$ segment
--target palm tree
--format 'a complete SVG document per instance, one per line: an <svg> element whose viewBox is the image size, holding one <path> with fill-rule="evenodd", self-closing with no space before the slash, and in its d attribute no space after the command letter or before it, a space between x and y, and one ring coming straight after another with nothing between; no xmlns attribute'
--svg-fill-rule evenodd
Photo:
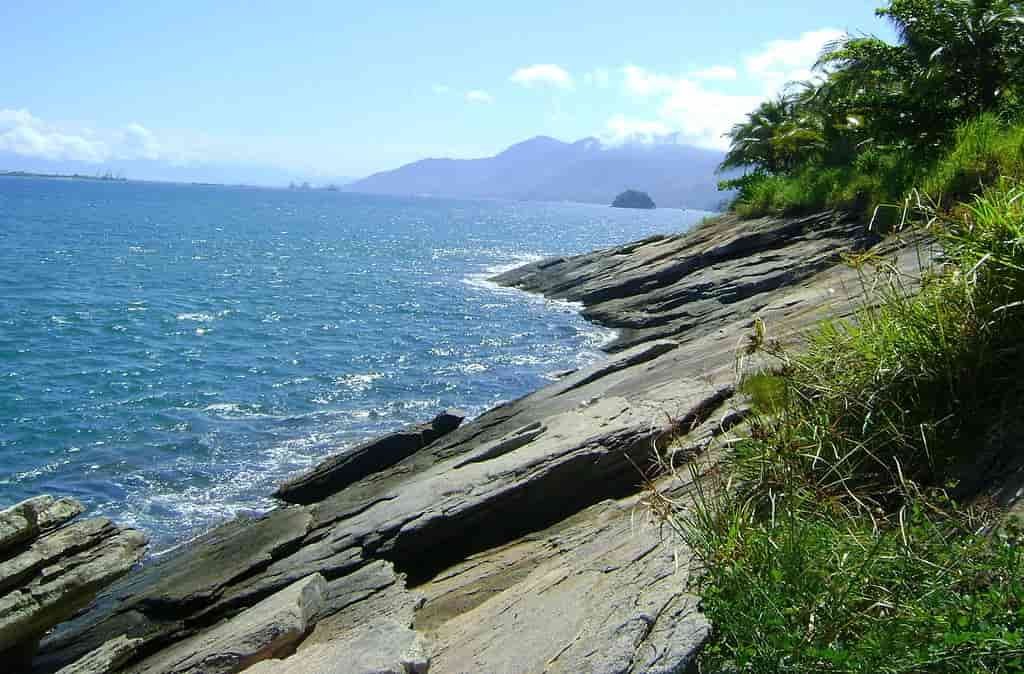
<svg viewBox="0 0 1024 674"><path fill-rule="evenodd" d="M954 105L960 108L963 116L976 115L995 108L1008 86L1019 82L1022 49L1024 45L1024 4L1013 0L893 0L889 6L878 11L879 15L887 18L896 30L902 47L912 54L925 78L937 80Z"/></svg>
<svg viewBox="0 0 1024 674"><path fill-rule="evenodd" d="M730 148L721 166L721 170L752 167L772 173L778 173L785 169L783 158L778 154L775 140L785 124L790 121L794 111L794 100L789 96L782 94L775 98L764 102L754 111L748 115L746 120L733 126L727 136L731 139Z"/></svg>

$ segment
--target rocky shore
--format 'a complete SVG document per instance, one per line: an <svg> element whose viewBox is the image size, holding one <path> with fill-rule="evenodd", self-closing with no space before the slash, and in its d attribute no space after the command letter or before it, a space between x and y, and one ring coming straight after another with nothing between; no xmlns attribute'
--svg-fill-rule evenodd
<svg viewBox="0 0 1024 674"><path fill-rule="evenodd" d="M683 495L688 485L659 477L654 468L670 454L686 457L708 450L715 438L741 429L746 409L734 392L736 354L759 317L774 338L793 335L824 317L850 312L861 288L843 255L870 248L909 271L917 269L917 247L869 233L863 225L832 212L801 218L742 221L728 216L704 223L686 235L657 237L576 257L543 260L496 277L504 285L581 303L586 318L620 331L608 359L464 423L459 411L347 451L279 488L280 507L263 517L228 522L172 553L151 560L109 584L141 556L140 536L105 525L98 546L122 551L109 573L83 584L101 594L79 593L41 629L10 627L13 608L0 609L0 649L33 656L25 672L264 672L311 673L665 673L687 671L711 630L689 586L689 555L647 504L648 489L665 487ZM36 529L0 546L4 566L78 525L37 518ZM27 575L0 574L5 607L21 601L50 579L50 562L37 563Z"/></svg>

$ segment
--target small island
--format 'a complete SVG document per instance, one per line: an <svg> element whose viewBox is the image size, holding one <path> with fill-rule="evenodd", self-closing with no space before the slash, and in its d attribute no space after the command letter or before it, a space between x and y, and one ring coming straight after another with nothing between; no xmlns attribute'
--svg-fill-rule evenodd
<svg viewBox="0 0 1024 674"><path fill-rule="evenodd" d="M612 204L612 207L619 208L648 209L656 209L655 203L647 193L640 191L630 189L623 192L616 197Z"/></svg>

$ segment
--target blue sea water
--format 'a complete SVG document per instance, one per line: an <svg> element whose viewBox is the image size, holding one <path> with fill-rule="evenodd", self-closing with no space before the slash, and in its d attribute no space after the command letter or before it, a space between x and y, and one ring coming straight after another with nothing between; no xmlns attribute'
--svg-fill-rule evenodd
<svg viewBox="0 0 1024 674"><path fill-rule="evenodd" d="M542 386L553 372L593 362L612 333L584 322L570 305L496 287L485 280L493 272L546 255L575 253L691 226L703 213L676 210L632 211L589 205L383 197L341 193L158 184L0 178L0 507L43 493L77 496L95 512L147 531L158 550L238 513L264 510L273 504L267 496L281 478L355 442L427 418L446 407L460 406L473 414Z"/></svg>

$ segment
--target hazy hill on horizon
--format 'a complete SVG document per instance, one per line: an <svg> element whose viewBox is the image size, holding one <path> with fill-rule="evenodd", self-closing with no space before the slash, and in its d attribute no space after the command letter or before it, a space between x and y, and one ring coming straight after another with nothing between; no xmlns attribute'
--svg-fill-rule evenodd
<svg viewBox="0 0 1024 674"><path fill-rule="evenodd" d="M616 195L627 189L637 189L648 193L659 206L708 210L716 210L729 195L716 190L719 177L714 173L724 153L677 143L670 137L654 143L634 142L608 146L595 138L587 138L571 143L544 136L538 136L514 145L492 157L473 159L434 158L421 160L350 183L343 188L348 191L376 194L413 195L465 198L502 198L545 201L571 201L610 204Z"/></svg>

